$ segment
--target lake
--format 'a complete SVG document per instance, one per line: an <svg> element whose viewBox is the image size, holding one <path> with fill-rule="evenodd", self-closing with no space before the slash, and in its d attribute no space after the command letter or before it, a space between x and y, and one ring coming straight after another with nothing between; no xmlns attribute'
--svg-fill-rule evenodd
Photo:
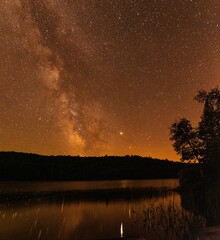
<svg viewBox="0 0 220 240"><path fill-rule="evenodd" d="M170 179L168 180L138 180L108 181L61 182L33 182L35 183L10 182L0 183L1 193L4 197L0 204L0 240L23 240L36 239L51 240L60 239L64 240L97 239L146 239L150 240L169 239L190 239L191 235L188 224L196 224L196 229L200 229L205 223L204 217L196 216L182 209L180 196L177 192L171 190L178 186L178 179ZM16 198L9 196L23 196Z"/></svg>

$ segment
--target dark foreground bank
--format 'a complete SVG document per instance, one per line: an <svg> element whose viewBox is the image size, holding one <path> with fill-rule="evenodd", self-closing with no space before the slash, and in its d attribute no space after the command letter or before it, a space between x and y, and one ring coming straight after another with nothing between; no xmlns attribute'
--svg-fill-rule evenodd
<svg viewBox="0 0 220 240"><path fill-rule="evenodd" d="M81 157L77 156L73 157L69 156L44 156L32 154L9 152L0 152L0 180L5 181L17 180L22 181L32 180L35 181L39 181L86 180L109 180L132 179L155 179L178 178L178 172L182 169L188 167L188 164L174 162L136 156L126 156L122 157L116 156L92 157Z"/></svg>

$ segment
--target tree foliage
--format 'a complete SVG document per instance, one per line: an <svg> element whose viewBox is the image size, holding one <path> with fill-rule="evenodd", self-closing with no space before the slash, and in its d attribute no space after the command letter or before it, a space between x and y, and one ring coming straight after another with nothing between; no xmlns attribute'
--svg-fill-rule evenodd
<svg viewBox="0 0 220 240"><path fill-rule="evenodd" d="M203 111L201 116L201 120L198 122L198 126L194 128L191 124L189 120L183 118L178 121L173 123L170 129L171 136L170 138L173 142L173 146L176 152L181 155L181 160L183 161L187 160L189 161L193 160L197 161L201 164L205 163L209 163L218 161L220 157L220 91L217 87L207 92L202 90L198 92L194 99L199 103L203 104Z"/></svg>
<svg viewBox="0 0 220 240"><path fill-rule="evenodd" d="M196 160L200 161L201 157L200 153L201 151L200 147L200 143L198 135L198 131L195 130L192 126L189 120L182 118L179 122L175 122L171 127L171 139L173 142L173 146L176 152L181 155L181 159L182 161L187 160Z"/></svg>

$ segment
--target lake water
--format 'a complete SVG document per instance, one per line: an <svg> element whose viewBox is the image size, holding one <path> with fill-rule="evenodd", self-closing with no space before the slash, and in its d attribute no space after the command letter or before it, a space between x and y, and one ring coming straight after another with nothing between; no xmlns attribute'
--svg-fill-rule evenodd
<svg viewBox="0 0 220 240"><path fill-rule="evenodd" d="M146 239L151 240L164 239L179 239L189 235L186 223L181 220L196 221L202 224L203 219L197 216L196 218L182 209L180 195L173 191L163 191L159 194L143 194L143 191L137 196L132 197L132 189L146 189L150 188L163 189L167 188L171 189L178 186L178 180L174 179L169 180L139 180L133 181L129 180L117 181L68 182L16 183L0 183L1 194L14 194L34 192L38 193L47 192L59 192L57 193L76 191L85 191L89 190L88 199L86 194L81 200L79 197L66 198L64 194L61 199L54 194L42 197L38 196L33 198L14 201L2 201L0 205L0 240L30 240L34 239L53 240L60 239L64 240L97 239ZM108 192L124 189L129 192L129 197L115 197L111 198L111 194L103 198L90 197L91 194L96 194L96 190Z"/></svg>

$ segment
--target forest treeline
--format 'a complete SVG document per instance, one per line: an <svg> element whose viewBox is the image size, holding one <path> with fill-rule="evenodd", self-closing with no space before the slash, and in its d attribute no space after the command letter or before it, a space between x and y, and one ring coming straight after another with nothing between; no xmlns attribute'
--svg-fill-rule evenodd
<svg viewBox="0 0 220 240"><path fill-rule="evenodd" d="M27 181L33 180L34 181L51 181L74 180L99 180L134 179L155 179L178 178L178 173L180 170L189 166L189 164L164 160L154 159L149 157L131 156L110 156L96 157L64 156L45 156L34 154L10 152L0 152L0 181L10 181L14 180Z"/></svg>

